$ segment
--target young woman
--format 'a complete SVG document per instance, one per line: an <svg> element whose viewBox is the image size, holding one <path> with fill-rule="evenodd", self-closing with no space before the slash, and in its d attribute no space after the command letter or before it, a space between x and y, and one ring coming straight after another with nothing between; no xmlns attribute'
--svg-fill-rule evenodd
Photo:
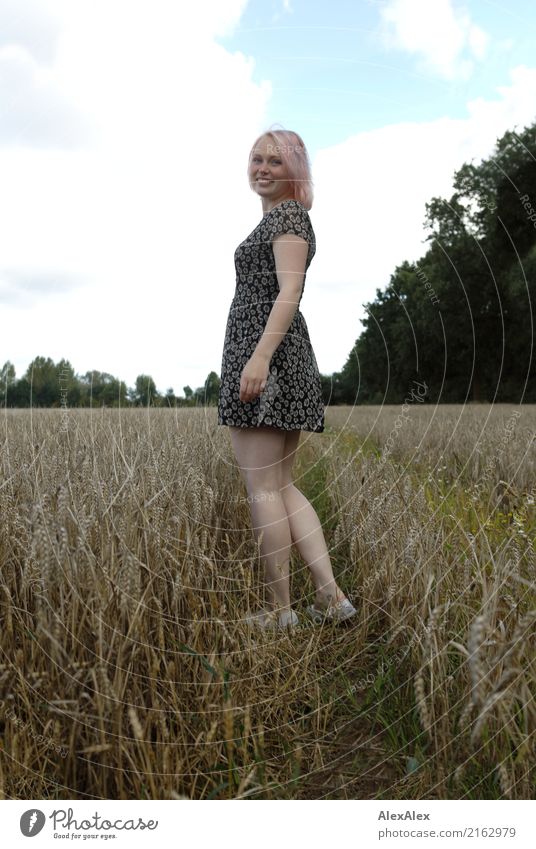
<svg viewBox="0 0 536 849"><path fill-rule="evenodd" d="M292 131L267 131L256 140L249 155L248 176L250 187L261 198L263 218L235 251L236 287L226 326L218 407L218 424L229 426L233 449L247 490L254 532L261 542L260 550L265 569L266 606L245 621L263 627L295 625L299 621L289 602L289 553L293 542L309 567L316 590L315 603L307 611L316 622L326 618L342 621L357 613L335 582L322 528L314 508L292 481L292 467L301 431L323 432L324 428L324 409L319 371L305 320L299 309L306 273L316 249L315 236L308 213L313 197L309 158L301 137Z"/></svg>

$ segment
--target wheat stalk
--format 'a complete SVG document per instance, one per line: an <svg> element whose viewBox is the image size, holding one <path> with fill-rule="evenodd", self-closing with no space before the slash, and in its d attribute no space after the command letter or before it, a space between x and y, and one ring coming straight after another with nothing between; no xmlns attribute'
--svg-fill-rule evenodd
<svg viewBox="0 0 536 849"><path fill-rule="evenodd" d="M430 734L431 734L431 723L426 701L424 680L420 671L414 676L414 687L417 706L422 728Z"/></svg>
<svg viewBox="0 0 536 849"><path fill-rule="evenodd" d="M478 706L483 703L485 696L485 689L484 684L485 672L481 655L481 647L484 639L485 625L485 619L481 614L473 621L470 631L470 635L468 643L469 653L469 664L472 682L472 699L474 704Z"/></svg>

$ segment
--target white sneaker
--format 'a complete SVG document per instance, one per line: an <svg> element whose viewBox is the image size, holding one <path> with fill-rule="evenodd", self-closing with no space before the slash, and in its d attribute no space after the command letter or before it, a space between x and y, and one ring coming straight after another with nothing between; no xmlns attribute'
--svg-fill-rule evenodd
<svg viewBox="0 0 536 849"><path fill-rule="evenodd" d="M258 627L264 630L268 630L278 628L294 627L299 624L299 619L294 610L290 609L281 611L277 617L273 611L262 609L246 617L243 621L248 625Z"/></svg>
<svg viewBox="0 0 536 849"><path fill-rule="evenodd" d="M346 598L334 605L330 603L329 607L325 609L319 608L314 604L307 607L307 613L317 624L326 620L338 623L342 622L356 615L357 611L353 606L349 600Z"/></svg>

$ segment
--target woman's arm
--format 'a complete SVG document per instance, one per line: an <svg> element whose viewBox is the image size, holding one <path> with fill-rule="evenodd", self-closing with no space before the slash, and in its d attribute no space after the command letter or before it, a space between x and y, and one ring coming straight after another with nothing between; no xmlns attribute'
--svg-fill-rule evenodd
<svg viewBox="0 0 536 849"><path fill-rule="evenodd" d="M303 285L305 268L308 252L308 244L303 238L291 233L278 235L272 242L278 282L280 290L279 294L275 300L262 336L255 349L254 354L263 357L269 362L273 354L287 333L298 306Z"/></svg>
<svg viewBox="0 0 536 849"><path fill-rule="evenodd" d="M246 402L252 401L264 391L269 371L269 364L273 354L285 336L296 312L303 284L305 268L308 251L308 244L306 240L292 233L278 235L272 242L278 282L280 291L273 305L263 333L253 353L244 367L241 377L239 395L241 401Z"/></svg>

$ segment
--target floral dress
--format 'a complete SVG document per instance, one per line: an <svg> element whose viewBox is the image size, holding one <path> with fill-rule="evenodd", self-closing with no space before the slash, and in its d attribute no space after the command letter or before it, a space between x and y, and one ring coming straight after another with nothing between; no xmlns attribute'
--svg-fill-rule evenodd
<svg viewBox="0 0 536 849"><path fill-rule="evenodd" d="M305 269L307 271L316 250L315 236L308 212L299 201L291 199L284 201L265 214L260 222L235 251L236 287L227 320L222 358L221 377L218 401L218 424L242 427L270 426L286 430L298 429L317 432L324 431L324 408L320 375L305 319L298 306L288 331L271 358L266 386L263 392L252 401L242 402L239 396L242 371L261 338L279 290L272 241L277 234L293 233L305 239L309 246Z"/></svg>

